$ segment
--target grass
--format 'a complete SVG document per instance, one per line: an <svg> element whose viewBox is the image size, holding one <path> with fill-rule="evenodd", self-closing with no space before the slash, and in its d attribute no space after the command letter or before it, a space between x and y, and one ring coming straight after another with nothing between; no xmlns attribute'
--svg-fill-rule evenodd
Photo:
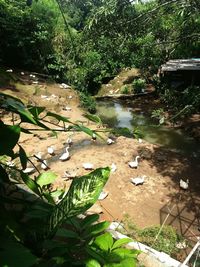
<svg viewBox="0 0 200 267"><path fill-rule="evenodd" d="M161 226L155 226L147 227L143 229L138 228L134 223L128 214L126 214L123 221L124 227L127 230L123 230L123 233L134 239L155 249L166 253L172 256L175 256L179 250L175 247L177 243L183 240L183 238L179 236L176 232L176 231L172 226L166 225L161 228Z"/></svg>

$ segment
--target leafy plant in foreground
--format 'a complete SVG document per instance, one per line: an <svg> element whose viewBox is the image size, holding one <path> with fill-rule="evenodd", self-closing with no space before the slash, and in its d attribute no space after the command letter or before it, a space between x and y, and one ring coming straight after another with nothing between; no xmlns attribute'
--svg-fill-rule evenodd
<svg viewBox="0 0 200 267"><path fill-rule="evenodd" d="M120 239L116 241L113 239L111 234L107 232L95 238L91 245L87 250L90 255L94 258L91 262L91 260L88 261L86 266L88 267L93 266L102 266L107 267L116 266L121 267L125 266L128 267L132 267L136 266L136 257L139 253L139 251L127 249L128 248L122 248L122 245L124 245L132 241L130 240L132 239L126 238ZM91 263L95 264L97 265L91 265L93 264Z"/></svg>
<svg viewBox="0 0 200 267"><path fill-rule="evenodd" d="M30 106L26 107L20 100L11 96L0 93L0 107L11 115L17 115L18 119L16 123L12 120L13 126L1 121L0 125L0 207L0 214L1 218L0 225L1 232L0 243L0 265L9 267L54 266L84 266L86 261L92 257L87 250L93 243L93 239L108 227L109 223L105 222L97 223L98 215L87 216L83 220L75 217L82 214L96 202L103 187L107 181L110 173L110 168L99 168L88 174L73 180L69 189L66 193L63 189L51 191L52 185L57 178L56 174L50 171L40 173L33 178L23 172L28 162L32 162L19 142L21 133L31 134L38 129L51 132L55 134L58 131L81 131L91 136L95 133L98 137L98 133L80 124L72 122L67 118L55 113L49 112L43 107ZM26 128L27 124L35 127L34 129ZM14 159L17 165L14 165L9 161ZM57 121L57 123L52 123L51 118ZM47 126L47 123L53 127Z"/></svg>

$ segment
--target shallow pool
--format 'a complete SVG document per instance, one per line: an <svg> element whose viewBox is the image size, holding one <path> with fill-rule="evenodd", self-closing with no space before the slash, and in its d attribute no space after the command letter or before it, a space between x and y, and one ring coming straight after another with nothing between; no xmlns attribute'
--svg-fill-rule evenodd
<svg viewBox="0 0 200 267"><path fill-rule="evenodd" d="M191 137L187 135L181 130L165 127L167 126L159 126L155 125L155 121L152 120L150 116L145 115L142 111L133 111L130 105L125 102L121 101L97 101L97 113L105 124L106 124L110 127L117 128L126 127L133 131L135 127L138 127L141 131L144 136L144 139L150 143L162 145L164 147L177 151L185 153L192 153L195 158L200 154L200 145Z"/></svg>

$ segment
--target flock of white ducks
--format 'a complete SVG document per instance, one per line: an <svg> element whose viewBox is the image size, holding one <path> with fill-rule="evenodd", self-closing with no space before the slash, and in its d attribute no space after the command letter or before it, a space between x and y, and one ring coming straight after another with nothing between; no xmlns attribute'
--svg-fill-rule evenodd
<svg viewBox="0 0 200 267"><path fill-rule="evenodd" d="M70 147L73 143L72 138L68 137L65 143L64 144L68 145L65 147L65 151L59 158L60 161L65 161L69 159L70 159L70 155L69 150ZM147 177L146 175L142 175L134 178L130 178L130 182L136 186L144 184L145 181ZM45 170L49 169L48 162L44 159L42 159L42 152L38 152L38 153L34 155L36 157L37 161L41 162L41 167L44 171ZM139 162L140 156L136 156L134 160L129 162L128 163L129 167L137 169L139 165ZM180 188L186 190L189 188L189 180L183 181L185 180L180 179L179 184ZM65 171L63 178L66 179L71 179L76 177L76 172L71 173L70 171ZM82 167L86 170L93 170L95 165L89 162L87 162L82 164ZM35 172L36 169L33 167L27 167L23 172L27 174L31 174ZM48 154L52 156L56 155L55 154L55 150L54 146L49 146L47 149ZM102 200L107 197L108 193L102 192L99 197L99 200ZM117 169L116 163L112 163L111 168L111 172L115 172ZM114 144L115 142L112 138L108 138L106 142L107 142L108 145ZM92 136L92 140L95 141L97 137L95 133Z"/></svg>

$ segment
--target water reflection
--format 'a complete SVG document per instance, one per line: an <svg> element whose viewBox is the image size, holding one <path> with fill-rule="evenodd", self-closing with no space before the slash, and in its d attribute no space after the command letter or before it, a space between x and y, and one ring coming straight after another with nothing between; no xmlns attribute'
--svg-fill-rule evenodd
<svg viewBox="0 0 200 267"><path fill-rule="evenodd" d="M133 112L130 105L126 104L122 102L103 101L99 101L97 105L97 114L101 117L102 121L110 127L120 128L121 127L126 127L133 131L134 126L135 128L137 125L144 135L144 139L149 142L154 144L158 144L176 151L186 152L186 153L190 152L191 153L200 151L200 146L193 138L186 135L180 130L171 129L164 126L159 127L153 124L153 122L151 118L147 116L141 111Z"/></svg>

